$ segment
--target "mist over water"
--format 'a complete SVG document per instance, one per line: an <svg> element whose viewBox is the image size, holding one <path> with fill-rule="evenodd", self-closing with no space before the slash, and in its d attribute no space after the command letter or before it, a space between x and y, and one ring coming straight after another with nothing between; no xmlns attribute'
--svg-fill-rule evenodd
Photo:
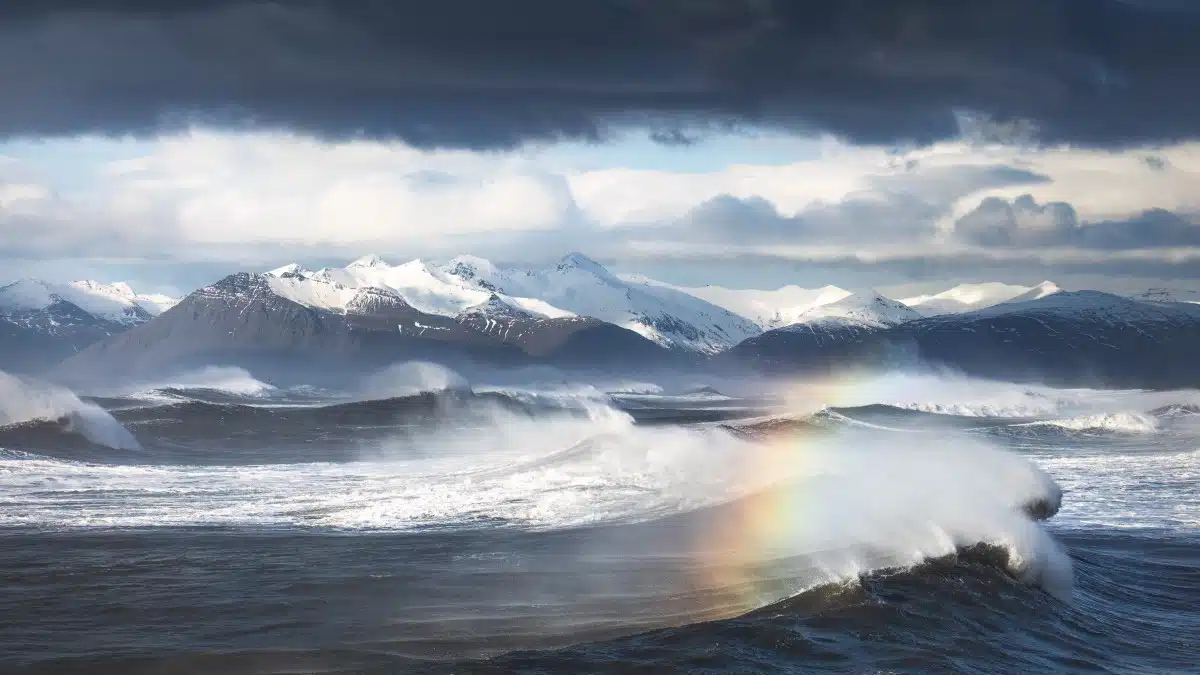
<svg viewBox="0 0 1200 675"><path fill-rule="evenodd" d="M99 586L75 600L61 630L88 635L79 650L98 649L112 661L93 664L60 649L66 637L6 623L0 638L16 666L46 666L71 672L162 667L174 672L308 670L396 672L484 657L496 661L455 666L578 672L650 643L663 670L684 669L700 636L739 646L738 625L811 641L836 617L848 631L823 647L842 654L862 653L856 634L884 622L917 642L935 639L921 618L926 610L963 622L1012 621L1014 626L1065 623L1066 636L1095 630L1085 614L1112 610L1102 588L1147 583L1112 536L1152 537L1191 560L1200 510L1196 472L1197 392L1057 390L926 374L771 384L755 395L687 374L644 382L549 371L463 375L439 364L402 362L340 389L274 385L246 371L215 366L83 399L64 389L0 374L0 540L8 583L32 590L20 600L49 622L67 589L52 582L56 564L82 571ZM1100 644L1109 658L1138 667L1166 666L1185 656L1181 646ZM192 619L174 626L179 642L166 648L149 639L187 605ZM59 552L50 567L24 568L38 549ZM1093 562L1097 555L1117 555L1115 563L1100 583ZM1021 647L1052 659L1063 650L1034 641ZM984 632L973 649L983 654L1001 637ZM101 625L86 618L107 612L129 618ZM1182 584L1172 567L1155 583ZM909 619L889 618L892 605L907 608ZM774 668L798 657L784 650Z"/></svg>

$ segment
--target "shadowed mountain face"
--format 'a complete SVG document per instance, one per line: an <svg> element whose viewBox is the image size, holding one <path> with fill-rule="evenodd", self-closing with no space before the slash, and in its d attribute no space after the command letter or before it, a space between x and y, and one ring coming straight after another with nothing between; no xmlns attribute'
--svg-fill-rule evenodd
<svg viewBox="0 0 1200 675"><path fill-rule="evenodd" d="M345 371L367 370L400 360L470 361L519 366L533 362L602 364L667 358L667 351L633 332L592 319L544 319L519 314L489 318L468 312L458 319L419 312L391 290L371 288L361 289L342 314L302 305L277 295L264 275L240 273L193 293L172 309L144 325L100 341L59 364L52 373L58 380L93 381L118 376L143 376L188 367L211 364L240 365L272 369L333 367Z"/></svg>
<svg viewBox="0 0 1200 675"><path fill-rule="evenodd" d="M1200 385L1200 305L1140 302L1103 293L1088 291L1059 294L1038 300L1002 305L974 312L911 321L897 326L876 328L840 324L796 326L771 331L745 341L727 353L722 359L769 370L822 374L857 368L883 368L921 363L950 367L974 375L1017 381L1041 381L1063 385L1095 385L1162 388Z"/></svg>
<svg viewBox="0 0 1200 675"><path fill-rule="evenodd" d="M594 318L577 316L554 318L542 317L507 303L494 293L487 302L464 311L455 319L462 325L475 332L517 347L532 357L549 358L563 362L586 363L607 354L620 355L629 360L663 360L668 356L666 351L634 332Z"/></svg>
<svg viewBox="0 0 1200 675"><path fill-rule="evenodd" d="M172 298L160 295L139 295L125 283L104 284L93 281L76 281L69 284L53 283L35 279L23 279L0 287L0 370L30 374L39 372L96 342L148 321L175 302Z"/></svg>
<svg viewBox="0 0 1200 675"><path fill-rule="evenodd" d="M235 365L284 373L318 370L346 373L371 370L396 361L415 360L506 366L542 364L613 369L695 364L697 355L682 348L671 350L627 328L584 315L548 316L541 304L497 291L481 294L479 285L407 288L400 277L395 287L311 282L313 275L297 268L264 274L238 273L193 293L168 312L134 327L87 312L63 300L35 310L0 315L0 370L39 373L60 361L50 375L69 382L145 377L177 369L211 365ZM1194 386L1200 382L1200 305L1126 298L1090 291L1022 298L969 312L921 318L912 309L873 293L856 294L803 312L800 322L746 339L717 358L713 366L823 375L849 370L934 365L992 378L1071 385L1142 387ZM693 323L659 324L644 317L641 325L687 342ZM484 299L455 313L417 308L436 305L445 296ZM501 274L476 262L468 281ZM397 270L379 263L371 269L382 273ZM573 274L579 263L563 264Z"/></svg>
<svg viewBox="0 0 1200 675"><path fill-rule="evenodd" d="M34 373L45 369L98 341L126 330L127 325L94 316L70 302L59 300L49 306L41 309L0 313L0 370L19 373Z"/></svg>

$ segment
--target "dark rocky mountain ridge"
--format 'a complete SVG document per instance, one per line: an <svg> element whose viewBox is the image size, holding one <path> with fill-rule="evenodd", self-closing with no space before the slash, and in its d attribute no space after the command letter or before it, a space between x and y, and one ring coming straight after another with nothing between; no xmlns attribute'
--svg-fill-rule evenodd
<svg viewBox="0 0 1200 675"><path fill-rule="evenodd" d="M419 312L392 290L361 288L342 314L306 306L275 294L266 275L239 272L194 293L163 314L142 325L92 344L59 364L52 373L57 380L77 381L148 375L152 373L210 364L258 366L268 363L280 368L319 367L367 370L400 360L471 361L511 366L537 362L602 364L615 361L670 360L667 350L626 329L592 319L543 319L517 311L488 317L481 307L454 318Z"/></svg>
<svg viewBox="0 0 1200 675"><path fill-rule="evenodd" d="M744 364L764 371L818 374L919 365L945 366L974 376L1065 385L1165 388L1200 386L1200 304L1145 302L1094 291L1057 294L1028 302L1005 303L977 311L913 320L893 327L795 326L772 330L743 342L721 356L722 361Z"/></svg>

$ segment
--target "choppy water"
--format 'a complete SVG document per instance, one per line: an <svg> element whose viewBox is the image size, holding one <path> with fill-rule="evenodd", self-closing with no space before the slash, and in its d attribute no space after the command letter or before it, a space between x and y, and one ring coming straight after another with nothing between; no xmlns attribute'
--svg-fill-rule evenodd
<svg viewBox="0 0 1200 675"><path fill-rule="evenodd" d="M814 385L768 396L605 394L603 389L459 391L380 398L378 393L275 389L237 372L214 371L199 379L91 399L10 378L0 385L0 550L0 671L69 673L742 672L1053 672L1186 673L1200 661L1200 413L1198 393L1061 391L929 378Z"/></svg>

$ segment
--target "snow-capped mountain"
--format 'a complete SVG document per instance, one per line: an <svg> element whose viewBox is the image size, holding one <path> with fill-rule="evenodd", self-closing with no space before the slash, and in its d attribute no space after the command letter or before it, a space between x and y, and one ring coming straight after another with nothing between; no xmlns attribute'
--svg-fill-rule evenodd
<svg viewBox="0 0 1200 675"><path fill-rule="evenodd" d="M828 372L842 365L878 361L881 343L874 337L920 318L920 314L907 306L872 290L847 296L837 301L813 307L803 313L791 324L764 332L741 343L730 350L726 357L735 361L748 361L764 365Z"/></svg>
<svg viewBox="0 0 1200 675"><path fill-rule="evenodd" d="M920 318L921 314L910 307L898 301L887 298L874 291L867 291L850 295L835 302L816 306L802 313L793 324L783 329L809 329L815 326L847 326L874 329L890 328Z"/></svg>
<svg viewBox="0 0 1200 675"><path fill-rule="evenodd" d="M23 279L0 288L0 314L9 316L34 314L47 311L59 303L69 303L98 320L130 325L140 324L173 306L177 300L161 295L138 295L127 283L104 284L94 281L76 281L69 284L59 284L33 279Z"/></svg>
<svg viewBox="0 0 1200 675"><path fill-rule="evenodd" d="M627 280L617 277L597 262L579 253L572 253L553 265L543 269L503 269L475 256L459 256L440 268L443 272L465 281L480 289L503 293L509 296L533 298L575 315L589 317L629 329L664 347L705 354L716 353L758 332L758 327L743 317L704 300L666 286L652 284L642 279Z"/></svg>
<svg viewBox="0 0 1200 675"><path fill-rule="evenodd" d="M1062 292L1061 288L1051 281L1045 281L1024 292L999 304L1021 303L1048 297Z"/></svg>
<svg viewBox="0 0 1200 675"><path fill-rule="evenodd" d="M149 321L175 301L164 296L137 295L127 284L104 285L93 281L79 281L68 284L58 284L32 279L23 279L0 288L0 369L33 372L78 351L99 340Z"/></svg>
<svg viewBox="0 0 1200 675"><path fill-rule="evenodd" d="M625 281L675 290L701 299L734 313L751 321L764 331L778 328L798 322L803 314L816 307L839 301L851 295L850 291L831 285L815 289L806 289L791 284L775 290L732 289L711 285L696 287L675 286L634 274L621 276Z"/></svg>
<svg viewBox="0 0 1200 675"><path fill-rule="evenodd" d="M808 330L804 324L767 332L732 349L729 358L781 370L828 371L849 368L942 365L970 374L1009 380L1046 382L1076 386L1165 387L1194 386L1200 379L1200 362L1194 346L1200 343L1200 304L1140 301L1096 291L1058 292L1027 300L1003 302L975 311L911 320L874 331L854 325L839 331Z"/></svg>
<svg viewBox="0 0 1200 675"><path fill-rule="evenodd" d="M281 375L315 368L343 374L400 360L424 359L447 363L524 365L543 364L638 369L702 364L688 355L721 354L718 365L767 365L772 373L941 364L974 375L1083 385L1194 386L1200 381L1200 299L1185 291L1154 289L1133 298L1092 291L1066 292L1050 282L1027 287L992 284L961 285L939 294L895 301L872 291L853 293L836 287L743 291L711 286L687 289L636 275L619 276L577 252L541 269L506 268L474 256L460 256L440 265L418 260L394 266L377 256L365 256L345 266L313 270L294 263L263 273L237 273L193 293L176 305L169 297L139 295L125 284L19 282L0 288L0 369L35 371L62 360L54 375L124 376L169 368L224 363L257 367L267 363Z"/></svg>
<svg viewBox="0 0 1200 675"><path fill-rule="evenodd" d="M1083 320L1116 325L1167 322L1177 320L1200 319L1200 307L1189 303L1140 301L1108 293L1090 291L1058 292L1027 300L1018 299L951 318L951 321L971 320L976 321L1000 317L1041 318L1078 321ZM936 322L947 317L937 317L929 321Z"/></svg>
<svg viewBox="0 0 1200 675"><path fill-rule="evenodd" d="M343 376L375 369L400 360L428 360L451 364L528 365L542 363L636 369L673 362L673 354L634 332L596 319L573 316L552 317L530 311L498 293L482 293L482 301L451 316L426 312L412 305L401 291L411 293L411 285L394 288L375 286L347 287L334 278L357 283L351 275L368 267L393 279L410 279L414 271L451 286L457 295L411 294L426 306L448 312L470 292L434 268L411 265L397 273L376 261L374 265L313 272L290 266L270 274L237 273L194 292L169 311L144 324L101 341L60 363L51 375L70 382L147 375L215 363L271 371L276 379L314 370Z"/></svg>
<svg viewBox="0 0 1200 675"><path fill-rule="evenodd" d="M455 275L420 260L392 266L376 255L367 255L342 268L326 268L312 272L296 264L288 265L268 273L273 278L272 287L276 292L303 305L343 312L359 288L388 288L400 295L409 305L425 313L451 317L488 300L492 292ZM573 314L535 299L515 296L509 298L510 303L540 316L557 318Z"/></svg>
<svg viewBox="0 0 1200 675"><path fill-rule="evenodd" d="M313 272L293 263L267 273L272 292L305 306L344 314L362 288L390 289L412 307L427 314L452 317L518 310L536 320L588 317L629 329L664 347L711 355L759 332L758 327L741 316L683 292L620 279L588 257L575 253L544 269L506 269L474 256L460 256L438 267L419 260L392 266L376 255L365 256L343 268L327 268Z"/></svg>
<svg viewBox="0 0 1200 675"><path fill-rule="evenodd" d="M926 316L931 316L971 311L1010 301L1020 301L1036 299L1058 291L1058 287L1051 282L1047 281L1032 287L992 282L969 284L962 284L936 294L918 296L900 299L901 303L918 310Z"/></svg>

